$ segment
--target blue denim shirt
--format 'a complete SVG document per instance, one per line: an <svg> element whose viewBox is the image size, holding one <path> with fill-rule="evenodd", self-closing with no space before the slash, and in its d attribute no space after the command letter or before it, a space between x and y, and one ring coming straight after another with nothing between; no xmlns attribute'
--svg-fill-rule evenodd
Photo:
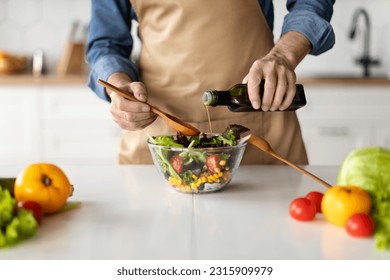
<svg viewBox="0 0 390 280"><path fill-rule="evenodd" d="M108 1L92 0L92 14L90 24L90 30L87 48L87 60L91 67L89 76L88 85L99 97L105 100L109 100L102 86L96 82L98 79L107 80L112 73L119 72L127 73L134 80L139 80L138 70L136 65L131 61L130 57L133 47L133 40L130 33L131 27L131 20L136 18L135 14L132 8L129 0L114 0ZM282 28L282 34L288 31L296 31L304 35L311 43L312 47L311 54L316 55L320 54L330 49L335 44L335 36L330 22L333 12L333 6L336 0L287 0L287 8L289 12L285 17ZM264 15L271 30L273 30L274 15L273 4L271 0L258 0Z"/></svg>

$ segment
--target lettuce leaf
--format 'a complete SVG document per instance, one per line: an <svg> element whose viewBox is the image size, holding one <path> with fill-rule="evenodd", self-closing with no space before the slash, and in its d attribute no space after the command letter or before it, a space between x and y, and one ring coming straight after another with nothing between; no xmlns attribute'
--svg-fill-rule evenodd
<svg viewBox="0 0 390 280"><path fill-rule="evenodd" d="M149 137L150 144L151 143L157 145L163 146L174 147L185 147L181 144L176 142L173 136L157 136L155 137Z"/></svg>
<svg viewBox="0 0 390 280"><path fill-rule="evenodd" d="M227 132L222 135L219 135L219 137L220 141L227 145L231 146L235 146L236 144L236 136L232 129L228 129Z"/></svg>
<svg viewBox="0 0 390 280"><path fill-rule="evenodd" d="M13 218L15 205L16 204L15 200L11 195L9 191L5 189L3 191L0 186L0 228L1 228L9 222Z"/></svg>
<svg viewBox="0 0 390 280"><path fill-rule="evenodd" d="M8 244L14 244L27 238L34 235L36 233L37 223L31 211L28 211L22 208L20 208L16 217L14 217L10 223L6 226L5 236Z"/></svg>
<svg viewBox="0 0 390 280"><path fill-rule="evenodd" d="M236 133L231 129L227 129L224 133L216 135L210 136L206 134L202 134L188 137L181 134L177 134L176 136L170 135L157 136L153 137L149 135L149 142L155 145L170 147L196 148L219 147L229 146L233 146L237 145L237 141L238 139Z"/></svg>
<svg viewBox="0 0 390 280"><path fill-rule="evenodd" d="M2 190L0 186L0 248L9 246L14 245L34 235L36 231L38 225L32 213L22 208L18 208L17 212L15 210L16 202L7 189Z"/></svg>

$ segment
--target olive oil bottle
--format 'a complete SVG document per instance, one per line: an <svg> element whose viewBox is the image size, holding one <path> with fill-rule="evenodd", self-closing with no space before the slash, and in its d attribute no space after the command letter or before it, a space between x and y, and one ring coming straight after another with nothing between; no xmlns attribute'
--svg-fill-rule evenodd
<svg viewBox="0 0 390 280"><path fill-rule="evenodd" d="M207 106L227 106L230 111L235 112L242 112L261 111L261 108L257 110L253 108L249 99L247 88L247 84L237 84L228 90L224 91L214 90L210 90L203 93L202 100L203 104ZM283 111L294 111L306 105L306 100L303 86L300 84L296 84L296 93L292 102L290 106ZM263 99L264 87L264 80L261 81L260 88L260 98Z"/></svg>

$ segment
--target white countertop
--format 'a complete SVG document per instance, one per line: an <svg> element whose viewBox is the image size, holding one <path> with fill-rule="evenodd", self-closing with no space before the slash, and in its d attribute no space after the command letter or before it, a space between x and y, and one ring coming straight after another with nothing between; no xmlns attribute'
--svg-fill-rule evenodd
<svg viewBox="0 0 390 280"><path fill-rule="evenodd" d="M316 259L390 259L390 251L376 251L373 238L361 239L350 237L344 230L325 221L321 215L317 215L316 220L309 222L298 222L289 217L288 206L293 199L314 190L325 191L323 186L287 166L241 166L229 186L219 192L204 194L186 194L175 191L163 182L153 165L101 166L61 166L75 186L75 192L70 201L82 201L81 207L61 214L45 217L37 235L26 242L11 248L0 250L0 259L132 259L136 260L149 259L189 260L204 259ZM308 170L334 185L339 167L319 167L309 166ZM1 166L0 177L15 176L19 170L17 166Z"/></svg>

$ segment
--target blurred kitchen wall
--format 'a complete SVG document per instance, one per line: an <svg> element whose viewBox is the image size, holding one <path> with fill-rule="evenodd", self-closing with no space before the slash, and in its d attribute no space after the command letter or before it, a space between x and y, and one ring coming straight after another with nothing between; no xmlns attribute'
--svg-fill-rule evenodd
<svg viewBox="0 0 390 280"><path fill-rule="evenodd" d="M31 55L35 49L42 49L45 55L47 67L50 72L54 71L59 60L62 51L67 41L73 21L78 20L84 23L88 23L90 16L90 0L0 0L0 49L21 54ZM336 35L336 45L332 50L318 57L308 56L300 65L297 70L298 75L304 76L322 74L361 74L361 69L355 64L354 59L361 55L363 43L362 34L358 33L356 38L352 41L347 37L351 25L353 12L359 7L364 7L369 12L371 19L371 55L381 60L381 66L372 68L372 74L383 75L390 71L390 30L386 27L390 25L390 0L337 0L332 21ZM287 0L274 0L275 12L275 26L274 31L275 39L279 38L283 18L287 11L285 5ZM140 48L136 44L136 49Z"/></svg>
<svg viewBox="0 0 390 280"><path fill-rule="evenodd" d="M351 27L353 14L357 8L362 7L369 13L371 24L370 54L381 61L381 66L371 66L372 74L375 75L386 76L390 71L390 0L337 0L334 9L334 13L331 21L336 35L336 44L331 50L319 56L307 56L303 62L298 67L296 71L298 75L304 76L327 75L361 75L361 67L356 64L354 60L362 55L363 45L363 36L362 32L358 32L354 40L349 40L349 31ZM286 4L286 0L274 0L275 12L275 27L274 29L275 39L279 38L284 15L287 13ZM363 20L361 17L358 22L360 31L364 30Z"/></svg>
<svg viewBox="0 0 390 280"><path fill-rule="evenodd" d="M54 72L59 61L60 57L69 37L73 21L78 21L84 24L88 24L90 16L90 0L0 0L0 50L31 56L36 49L42 49L44 53L44 57L46 61L46 67L49 72Z"/></svg>

